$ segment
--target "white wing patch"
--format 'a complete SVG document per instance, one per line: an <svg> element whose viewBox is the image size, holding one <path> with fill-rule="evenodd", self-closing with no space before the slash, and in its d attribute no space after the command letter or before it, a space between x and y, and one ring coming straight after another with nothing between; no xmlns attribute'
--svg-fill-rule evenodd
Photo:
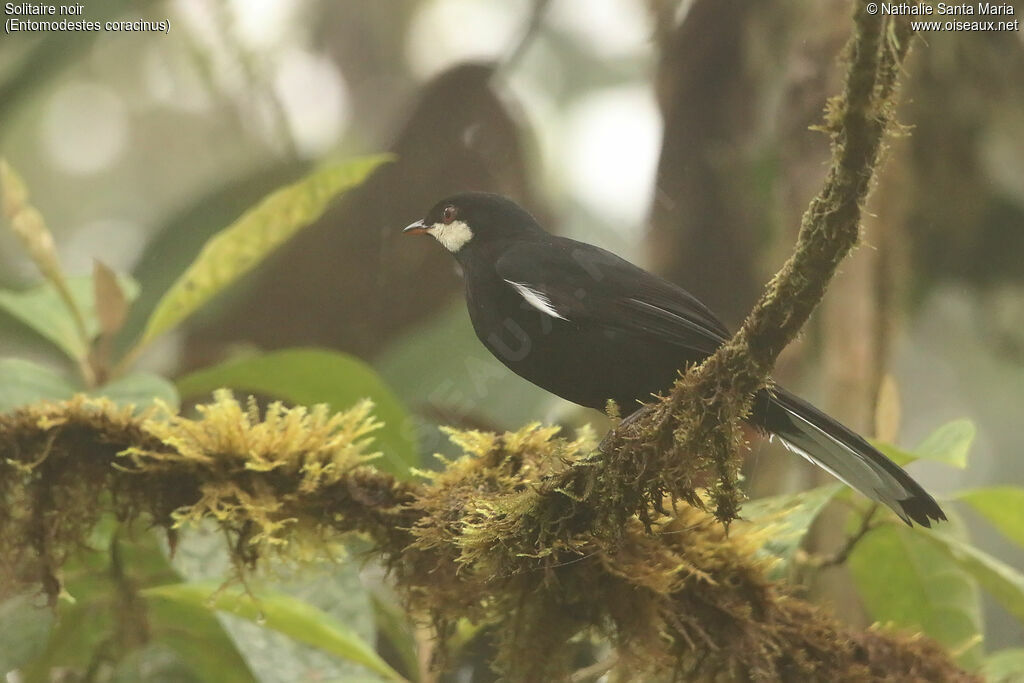
<svg viewBox="0 0 1024 683"><path fill-rule="evenodd" d="M545 314L552 317L568 321L568 319L557 311L552 304L548 296L541 292L530 288L529 286L509 280L504 281L513 286L519 293L531 306Z"/></svg>

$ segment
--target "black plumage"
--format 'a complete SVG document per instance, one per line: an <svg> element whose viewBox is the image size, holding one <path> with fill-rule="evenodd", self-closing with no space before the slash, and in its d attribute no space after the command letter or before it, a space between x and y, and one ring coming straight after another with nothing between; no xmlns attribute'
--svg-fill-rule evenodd
<svg viewBox="0 0 1024 683"><path fill-rule="evenodd" d="M469 313L477 337L503 363L520 376L569 401L600 410L613 398L625 413L670 388L680 369L707 358L731 335L722 323L699 301L683 289L652 274L603 249L545 232L527 211L502 196L468 192L444 200L435 205L423 220L406 227L406 233L429 233L451 251L463 269ZM904 471L853 431L779 386L757 393L748 421L872 499L891 507L907 524L912 520L925 526L946 516L931 496Z"/></svg>

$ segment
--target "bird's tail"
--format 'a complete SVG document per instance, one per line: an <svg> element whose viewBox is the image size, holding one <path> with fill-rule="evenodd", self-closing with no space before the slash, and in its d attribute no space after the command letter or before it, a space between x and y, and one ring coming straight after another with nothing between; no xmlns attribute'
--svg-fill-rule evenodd
<svg viewBox="0 0 1024 683"><path fill-rule="evenodd" d="M926 527L930 527L930 519L945 520L946 516L933 498L899 466L894 463L854 432L805 401L778 387L757 394L749 421L776 436L789 448L830 473L862 494L891 508L909 525L912 520Z"/></svg>

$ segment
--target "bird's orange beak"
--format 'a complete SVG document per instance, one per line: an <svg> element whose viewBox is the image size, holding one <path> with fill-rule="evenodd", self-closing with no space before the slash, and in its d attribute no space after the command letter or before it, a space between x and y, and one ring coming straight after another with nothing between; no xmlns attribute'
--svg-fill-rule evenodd
<svg viewBox="0 0 1024 683"><path fill-rule="evenodd" d="M427 232L428 226L424 224L422 220L413 223L404 228L402 232L404 234L421 234Z"/></svg>

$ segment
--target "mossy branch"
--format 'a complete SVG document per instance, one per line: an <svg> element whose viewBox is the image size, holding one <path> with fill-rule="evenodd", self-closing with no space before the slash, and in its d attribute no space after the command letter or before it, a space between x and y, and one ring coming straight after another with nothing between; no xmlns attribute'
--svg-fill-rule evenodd
<svg viewBox="0 0 1024 683"><path fill-rule="evenodd" d="M774 277L736 335L700 366L689 369L676 383L668 397L650 407L645 416L616 431L606 442L610 471L636 478L648 494L634 503L634 514L642 514L646 504L658 503L663 495L694 502L696 484L705 476L714 476L713 500L716 517L726 524L737 517L742 498L738 485L742 436L738 420L748 411L753 394L771 383L769 376L777 356L795 338L822 297L839 264L859 241L862 209L873 180L886 132L892 126L899 72L914 34L905 18L868 14L862 2L855 2L854 33L845 50L847 69L843 94L829 100L823 129L831 136L832 160L824 185L803 216L794 253Z"/></svg>
<svg viewBox="0 0 1024 683"><path fill-rule="evenodd" d="M81 551L100 516L110 510L123 520L144 519L172 534L197 519L212 519L225 531L236 566L249 567L271 552L288 558L307 554L299 550L334 544L342 534L358 533L371 540L416 614L428 614L442 634L463 617L492 626L499 643L499 665L512 680L560 680L567 676L576 635L594 632L612 640L619 652L616 667L627 679L676 673L695 678L727 673L731 679L860 681L885 677L938 681L967 679L935 642L876 630L854 632L764 577L768 561L755 553L766 539L741 523L727 536L719 523L699 509L681 504L674 515L650 514L649 531L637 518L627 522L614 539L594 531L573 496L553 494L544 482L588 459L594 444L586 436L575 441L556 438L554 429L533 425L514 433L451 432L465 454L423 483L402 483L370 466L367 434L376 426L365 405L331 416L324 407L287 409L272 404L263 419L224 392L194 420L170 415L138 416L105 400L80 397L62 404L39 404L0 418L0 595L37 586L56 600L61 590L60 568L70 554Z"/></svg>

